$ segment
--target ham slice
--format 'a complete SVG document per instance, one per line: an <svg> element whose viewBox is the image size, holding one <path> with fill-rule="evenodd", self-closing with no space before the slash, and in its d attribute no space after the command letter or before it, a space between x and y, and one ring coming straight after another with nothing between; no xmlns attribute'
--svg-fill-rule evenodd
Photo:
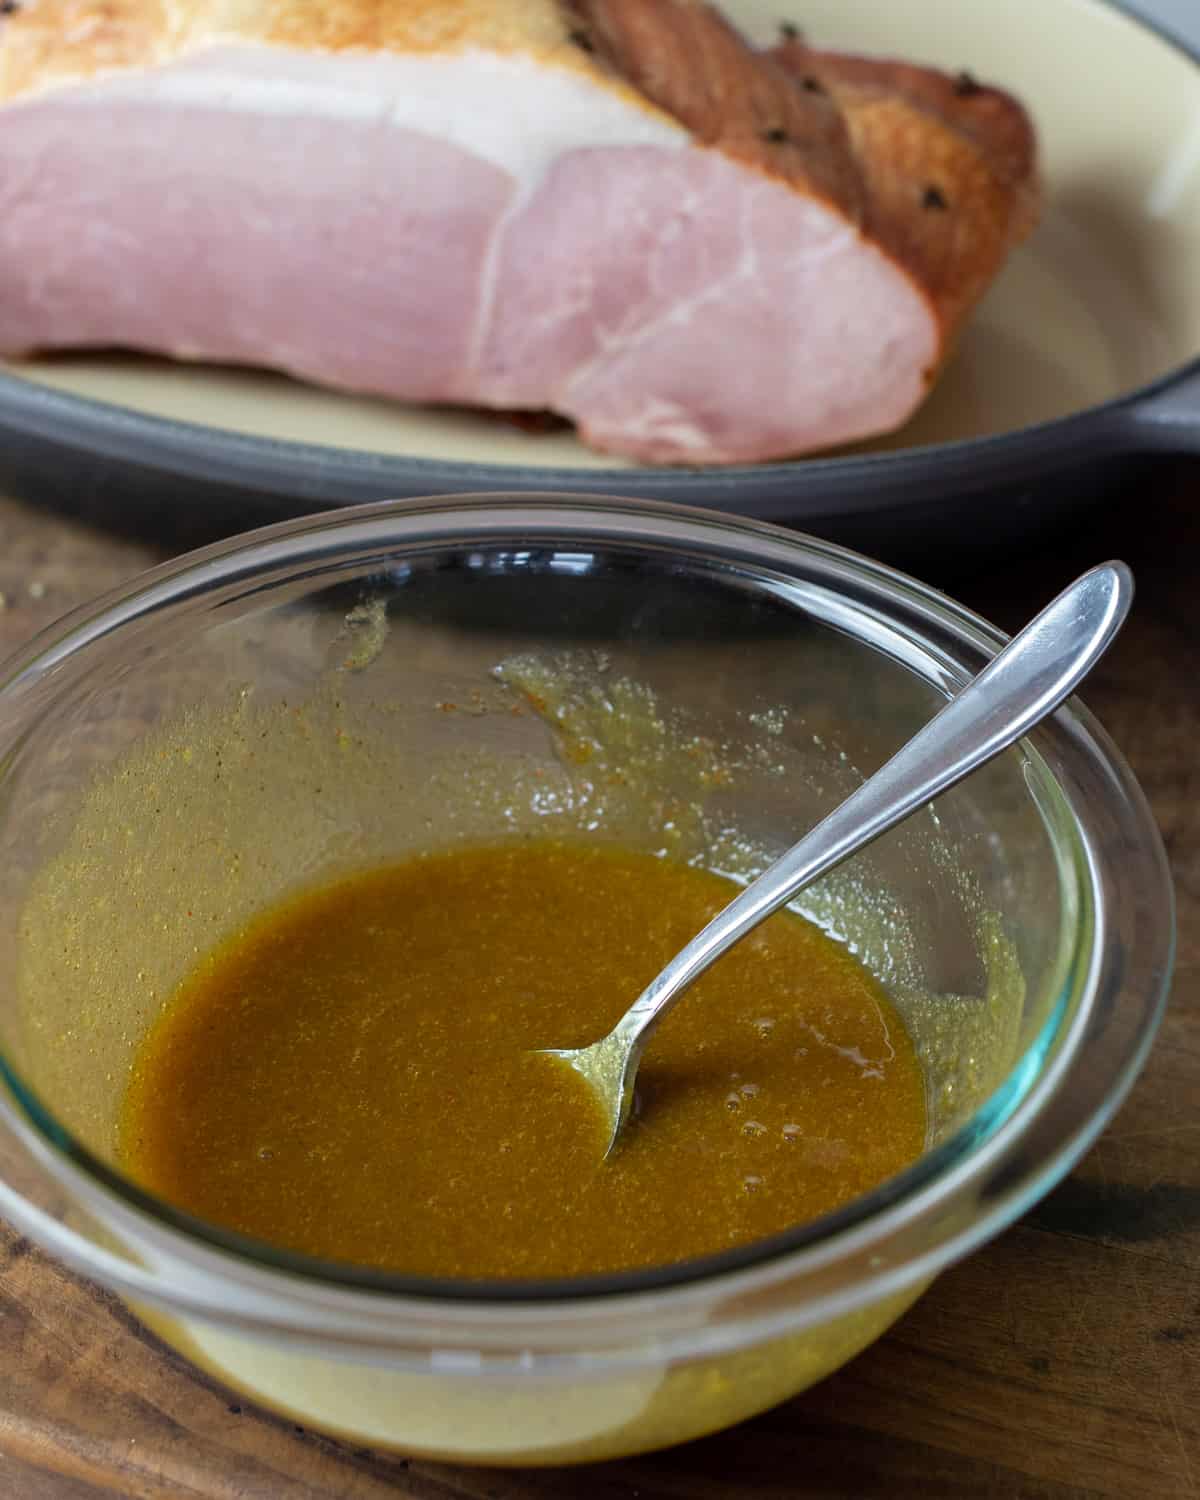
<svg viewBox="0 0 1200 1500"><path fill-rule="evenodd" d="M809 51L798 41L756 52L711 7L688 0L397 0L6 0L0 41L0 353L121 346L187 359L258 364L332 386L412 401L554 411L597 448L648 463L716 464L786 457L895 429L912 414L944 363L965 317L1036 214L1033 130L1009 96L921 69Z"/></svg>

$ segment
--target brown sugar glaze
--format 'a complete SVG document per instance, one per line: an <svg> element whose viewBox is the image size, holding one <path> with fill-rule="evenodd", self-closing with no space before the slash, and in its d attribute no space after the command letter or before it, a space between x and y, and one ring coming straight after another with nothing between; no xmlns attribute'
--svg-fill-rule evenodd
<svg viewBox="0 0 1200 1500"><path fill-rule="evenodd" d="M268 911L199 964L141 1043L123 1106L121 1160L134 1178L170 1203L222 1226L305 1254L400 1272L466 1278L563 1276L659 1265L747 1243L838 1207L912 1163L925 1142L924 1083L910 1038L883 990L850 952L803 918L780 912L721 960L671 1013L651 1042L639 1076L638 1111L613 1159L602 1161L603 1127L581 1080L535 1048L586 1044L603 1034L656 972L735 892L731 882L689 866L608 846L519 840L508 844L435 854L349 876Z"/></svg>

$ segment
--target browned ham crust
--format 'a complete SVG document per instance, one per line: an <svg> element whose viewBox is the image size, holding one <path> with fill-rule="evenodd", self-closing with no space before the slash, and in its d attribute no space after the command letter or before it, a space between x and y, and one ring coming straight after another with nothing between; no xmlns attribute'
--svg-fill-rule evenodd
<svg viewBox="0 0 1200 1500"><path fill-rule="evenodd" d="M1028 115L1013 95L981 84L967 73L955 75L892 60L880 60L814 50L799 41L787 41L772 50L769 56L803 87L817 85L838 107L867 190L864 229L907 268L934 302L948 350L966 317L992 281L1012 248L1032 232L1039 210L1035 133Z"/></svg>

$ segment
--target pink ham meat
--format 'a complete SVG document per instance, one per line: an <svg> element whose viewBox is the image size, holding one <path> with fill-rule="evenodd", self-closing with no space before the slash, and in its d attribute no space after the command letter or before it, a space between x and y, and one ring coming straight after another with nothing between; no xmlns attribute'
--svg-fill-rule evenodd
<svg viewBox="0 0 1200 1500"><path fill-rule="evenodd" d="M414 401L553 411L573 420L587 443L647 463L716 464L786 457L896 428L915 410L947 356L958 327L1034 214L1032 135L1016 103L990 90L955 89L941 75L784 48L772 55L752 51L711 8L684 0L347 0L320 7L287 0L26 0L0 27L0 353L122 346L188 359L259 364L327 385Z"/></svg>

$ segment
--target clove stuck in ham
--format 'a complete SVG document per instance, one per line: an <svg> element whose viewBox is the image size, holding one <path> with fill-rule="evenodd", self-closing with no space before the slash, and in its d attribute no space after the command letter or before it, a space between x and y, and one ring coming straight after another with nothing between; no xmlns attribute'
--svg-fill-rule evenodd
<svg viewBox="0 0 1200 1500"><path fill-rule="evenodd" d="M119 346L185 360L262 365L321 385L415 402L558 413L595 449L647 464L716 465L781 459L896 430L914 413L942 369L970 312L1037 216L1034 129L1011 95L924 68L816 51L791 36L764 50L749 45L713 7L690 0L162 0L6 0L0 26L0 355Z"/></svg>

